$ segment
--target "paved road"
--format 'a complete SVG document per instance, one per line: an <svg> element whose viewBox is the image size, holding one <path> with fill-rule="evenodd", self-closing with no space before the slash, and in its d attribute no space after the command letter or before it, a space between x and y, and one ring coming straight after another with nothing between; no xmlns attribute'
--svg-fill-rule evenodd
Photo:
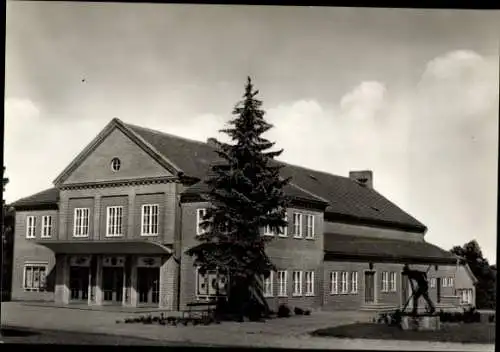
<svg viewBox="0 0 500 352"><path fill-rule="evenodd" d="M466 351L494 351L494 345L439 343L420 341L407 341L348 339L309 336L308 332L316 329L351 323L358 321L366 321L367 317L361 313L345 312L318 312L306 317L292 317L285 319L272 319L265 323L223 323L219 325L199 326L169 326L115 323L117 319L123 319L130 316L130 313L124 313L35 306L30 306L17 302L2 303L2 325L28 327L38 329L51 329L65 331L76 331L88 333L101 333L119 336L132 336L136 338L143 338L166 342L183 343L194 345L230 346L235 347L241 346L287 348L328 349L379 349L399 351L404 350L443 350Z"/></svg>

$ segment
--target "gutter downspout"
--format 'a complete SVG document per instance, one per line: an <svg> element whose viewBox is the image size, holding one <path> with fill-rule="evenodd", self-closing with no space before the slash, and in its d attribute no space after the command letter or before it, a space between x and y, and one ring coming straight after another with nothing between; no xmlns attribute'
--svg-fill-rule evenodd
<svg viewBox="0 0 500 352"><path fill-rule="evenodd" d="M178 203L179 219L178 225L179 223L179 230L177 231L178 235L178 240L179 250L178 259L177 280L177 311L180 311L181 288L181 274L182 252L182 237L183 233L182 228L182 207L179 193L177 192ZM176 191L178 191L178 185L176 182Z"/></svg>

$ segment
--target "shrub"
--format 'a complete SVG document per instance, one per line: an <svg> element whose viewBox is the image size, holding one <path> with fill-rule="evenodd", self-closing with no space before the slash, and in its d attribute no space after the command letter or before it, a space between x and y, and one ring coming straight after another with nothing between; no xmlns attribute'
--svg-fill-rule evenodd
<svg viewBox="0 0 500 352"><path fill-rule="evenodd" d="M251 300L246 306L244 310L244 315L247 316L250 321L258 321L264 316L265 310L264 306L255 300Z"/></svg>
<svg viewBox="0 0 500 352"><path fill-rule="evenodd" d="M304 310L298 307L295 307L294 310L295 315L304 315Z"/></svg>
<svg viewBox="0 0 500 352"><path fill-rule="evenodd" d="M389 325L394 326L400 326L402 318L402 315L400 310L398 309L393 313L389 315Z"/></svg>
<svg viewBox="0 0 500 352"><path fill-rule="evenodd" d="M388 324L389 322L389 318L387 313L381 313L378 317L376 321L379 324Z"/></svg>
<svg viewBox="0 0 500 352"><path fill-rule="evenodd" d="M283 304L281 304L278 309L278 314L277 312L278 317L282 318L285 317L289 317L290 315L290 308L287 306Z"/></svg>
<svg viewBox="0 0 500 352"><path fill-rule="evenodd" d="M309 316L311 313L311 311L309 310L305 310L304 313L304 315Z"/></svg>

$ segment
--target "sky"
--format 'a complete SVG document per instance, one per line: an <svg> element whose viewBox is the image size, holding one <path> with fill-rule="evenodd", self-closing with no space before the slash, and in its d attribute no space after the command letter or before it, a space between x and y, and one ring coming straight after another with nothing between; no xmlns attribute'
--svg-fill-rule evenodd
<svg viewBox="0 0 500 352"><path fill-rule="evenodd" d="M34 2L8 1L6 33L5 158L6 174L10 181L6 188L5 199L10 202L51 187L54 179L112 118L202 141L210 137L225 138L217 132L231 117L232 108L241 98L247 75L251 76L263 102L267 120L275 126L266 136L284 150L280 160L347 177L350 170L373 170L375 189L426 225L428 229L425 239L446 249L476 239L490 263L496 263L496 240L498 136L500 11L386 9L213 5Z"/></svg>

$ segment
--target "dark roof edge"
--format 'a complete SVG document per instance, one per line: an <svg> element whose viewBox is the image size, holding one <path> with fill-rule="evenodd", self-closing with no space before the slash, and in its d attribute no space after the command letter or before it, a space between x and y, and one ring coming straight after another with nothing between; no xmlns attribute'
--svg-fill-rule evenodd
<svg viewBox="0 0 500 352"><path fill-rule="evenodd" d="M13 204L9 205L12 206L15 210L16 211L20 211L41 210L58 210L58 203L50 202L37 202L39 203L25 204L21 204L17 205Z"/></svg>
<svg viewBox="0 0 500 352"><path fill-rule="evenodd" d="M325 212L324 220L328 222L338 222L347 224L362 225L377 227L387 228L399 230L417 232L425 234L427 230L426 226L411 225L406 223L401 223L382 220L369 219L350 215L342 214L331 212Z"/></svg>
<svg viewBox="0 0 500 352"><path fill-rule="evenodd" d="M400 256L387 257L383 257L375 255L369 255L349 254L331 251L324 250L324 261L337 261L359 260L364 262L385 263L402 263L400 262L411 264L425 264L429 265L438 264L450 264L455 265L457 261L457 258L447 257L428 257L424 256L420 257Z"/></svg>
<svg viewBox="0 0 500 352"><path fill-rule="evenodd" d="M289 196L290 201L291 199L291 204L301 206L308 208L323 210L326 208L327 204L319 200L313 200L308 198L294 197ZM207 198L203 198L203 193L196 192L188 193L183 192L181 195L181 203L207 202L211 201Z"/></svg>

